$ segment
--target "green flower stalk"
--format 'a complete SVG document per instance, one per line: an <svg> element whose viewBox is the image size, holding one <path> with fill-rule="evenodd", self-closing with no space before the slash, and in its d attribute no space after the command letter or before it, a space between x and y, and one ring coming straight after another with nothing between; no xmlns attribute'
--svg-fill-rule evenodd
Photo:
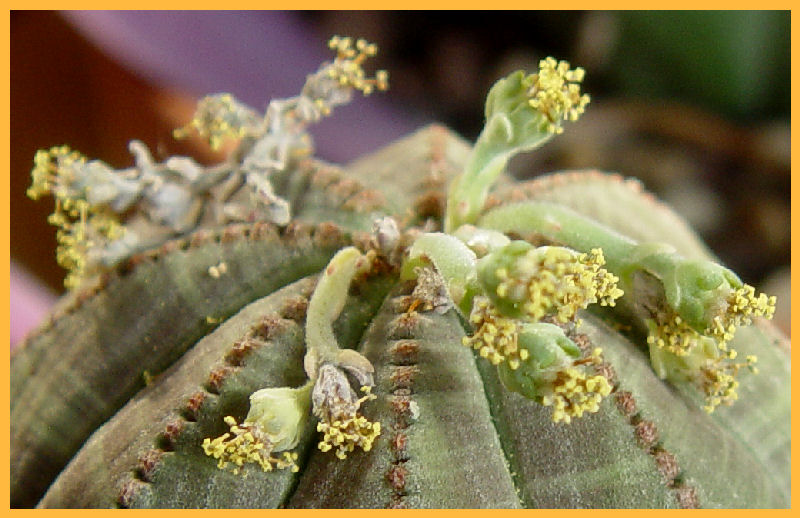
<svg viewBox="0 0 800 518"><path fill-rule="evenodd" d="M340 349L334 335L333 324L345 305L350 284L356 276L367 273L371 266L371 257L363 255L353 246L341 250L331 259L320 280L309 303L306 324L306 352L304 365L310 381L297 390L286 387L259 390L250 396L251 406L245 421L239 426L231 415L224 419L232 431L213 440L206 438L203 444L205 453L218 459L221 470L233 462L235 474L245 462L258 463L266 472L274 467L298 469L294 461L297 457L297 453L286 453L282 459L271 458L270 453L293 449L297 444L310 410L320 420L316 429L324 435L318 446L323 453L336 447L336 456L342 460L357 446L368 452L380 432L380 423L372 423L359 413L361 404L376 397L371 393L374 369L371 363L358 352L348 349ZM365 395L359 398L346 374L354 378Z"/></svg>
<svg viewBox="0 0 800 518"><path fill-rule="evenodd" d="M343 309L347 299L348 289L354 277L368 272L371 267L372 258L364 255L354 247L346 247L338 252L328 264L309 303L306 325L306 333L307 353L305 359L305 368L309 378L313 379L317 377L319 366L325 363L336 362L344 355L348 357L359 354L354 351L340 350L334 334L333 323ZM363 378L366 384L367 378Z"/></svg>
<svg viewBox="0 0 800 518"><path fill-rule="evenodd" d="M363 255L354 247L347 247L338 252L331 260L317 286L309 304L306 326L306 337L307 353L304 360L305 369L314 386L312 395L313 413L320 421L316 430L325 434L318 446L321 451L328 451L336 447L336 456L343 460L357 445L367 452L380 432L380 423L367 420L359 411L362 403L375 398L371 393L374 369L370 361L354 350L340 349L333 332L333 323L343 309L350 284L356 276L367 273L371 267L372 257ZM354 378L364 396L360 398L348 379L347 374Z"/></svg>
<svg viewBox="0 0 800 518"><path fill-rule="evenodd" d="M455 232L461 225L474 223L482 210L490 188L504 170L509 159L520 152L533 150L543 144L554 135L563 132L562 121L568 120L575 121L584 110L589 101L589 96L580 92L579 83L583 80L584 72L582 68L571 70L567 62L548 58L540 61L538 73L527 75L522 71L515 72L495 83L488 94L485 109L486 123L476 142L463 173L454 181L449 190L445 227L448 233Z"/></svg>

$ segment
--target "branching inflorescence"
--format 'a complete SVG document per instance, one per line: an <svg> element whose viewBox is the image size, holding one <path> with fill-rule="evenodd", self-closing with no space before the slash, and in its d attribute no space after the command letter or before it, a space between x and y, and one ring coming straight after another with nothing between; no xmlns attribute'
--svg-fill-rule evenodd
<svg viewBox="0 0 800 518"><path fill-rule="evenodd" d="M56 198L56 207L50 222L58 227L58 261L68 272L65 283L68 288L74 288L99 271L112 267L133 254L152 247L171 237L185 234L196 228L204 218L217 226L230 221L269 221L281 225L289 224L291 213L289 203L274 192L272 182L275 176L293 171L300 161L313 153L313 145L307 128L330 114L334 108L350 101L355 90L366 94L388 88L388 75L380 70L374 78L367 77L362 67L363 62L378 51L374 45L345 38L332 38L330 46L336 53L335 59L307 77L300 95L287 99L273 100L263 116L228 94L215 94L202 99L191 122L175 132L176 137L185 137L194 131L207 140L212 148L217 149L229 138L239 142L225 161L207 168L186 157L172 157L162 163L156 163L143 143L134 141L129 145L136 161L134 167L118 171L99 160L90 160L63 146L36 153L29 196L35 200L50 193Z"/></svg>
<svg viewBox="0 0 800 518"><path fill-rule="evenodd" d="M365 255L352 246L338 251L322 274L308 307L304 367L309 380L302 387L269 387L251 394L249 414L239 423L232 415L224 418L231 431L203 443L204 452L237 473L249 462L267 471L277 468L297 469L295 448L312 416L317 418L318 448L344 459L357 448L369 452L382 427L362 414L362 406L375 398L372 364L357 351L339 348L332 325L343 309L353 279L370 271L377 253L397 258L405 248L399 278L418 281L413 295L423 299L422 310L460 311L468 324L462 343L494 366L504 387L551 409L553 422L565 423L597 410L612 388L602 369L602 349L582 350L566 335L580 323L579 313L593 305L623 308L645 328L652 366L661 378L696 384L705 393L707 412L737 399L737 373L744 367L756 372L754 355L741 360L729 345L737 327L751 324L756 317L771 318L776 299L757 293L731 271L709 260L687 260L665 244L639 243L563 206L535 201L503 205L484 211L489 191L513 155L536 148L563 131L563 121L577 121L590 99L579 90L585 71L547 57L534 75L518 71L498 81L487 95L485 124L462 173L450 184L443 232L413 232L413 242L403 244L395 221L389 217L375 222L375 249ZM179 138L195 131L217 149L227 138L239 141L228 161L209 169L181 156L156 164L142 143L132 142L136 166L119 172L98 161L89 161L64 146L36 153L31 198L53 193L57 207L50 221L59 227L58 263L69 270L66 283L73 288L100 266L110 267L135 251L151 246L159 239L192 230L204 214L212 213L218 224L237 219L262 219L285 225L290 220L290 205L272 191L272 177L290 172L314 150L306 129L359 92L387 89L387 75L383 70L368 78L361 64L378 49L367 41L335 37L328 42L337 57L309 76L299 96L271 102L264 117L225 93L203 98L191 123L175 133ZM536 236L543 247L508 236Z"/></svg>
<svg viewBox="0 0 800 518"><path fill-rule="evenodd" d="M452 242L455 238L446 234L429 234L421 236L410 249L408 264L428 264L443 274L445 284L449 286L456 305L469 315L469 321L474 331L462 340L463 344L476 350L480 356L498 367L501 380L507 388L553 408L552 420L567 422L588 412L597 412L602 398L610 393L609 381L601 375L592 376L588 369L602 361L599 347L586 358L561 327L542 321L547 317L563 323L576 321L578 311L596 303L612 306L623 293L616 285L617 278L604 269L602 253L596 249L587 255L562 247L536 247L524 241L510 241L490 233L467 229L457 234L467 241L454 246ZM479 260L469 244L473 245L483 255ZM405 275L413 275L407 268Z"/></svg>
<svg viewBox="0 0 800 518"><path fill-rule="evenodd" d="M620 286L627 295L622 299L647 331L651 362L659 377L676 381L689 381L697 385L706 395L705 409L710 413L721 404L729 405L736 401L738 381L734 378L743 367L755 372L756 357L750 356L743 361L737 361L737 352L729 346L737 327L751 324L755 317L772 318L776 298L756 293L752 287L744 283L730 270L709 260L688 260L666 244L638 243L562 206L540 201L506 205L489 211L478 220L478 225L501 232L535 233L545 239L581 250L589 250L600 243L610 270L619 277Z"/></svg>

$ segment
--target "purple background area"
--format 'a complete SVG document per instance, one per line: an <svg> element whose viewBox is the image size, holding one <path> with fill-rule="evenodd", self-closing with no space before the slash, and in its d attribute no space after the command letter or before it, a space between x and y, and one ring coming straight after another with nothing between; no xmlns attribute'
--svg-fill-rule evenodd
<svg viewBox="0 0 800 518"><path fill-rule="evenodd" d="M192 92L199 96L226 91L252 107L263 110L270 99L297 96L307 76L332 56L320 37L295 14L288 12L145 11L71 11L62 13L83 35L116 60L149 82ZM386 96L375 94L337 110L333 118L327 119L312 129L317 145L317 155L333 162L344 162L380 147L424 124L424 118L392 105Z"/></svg>

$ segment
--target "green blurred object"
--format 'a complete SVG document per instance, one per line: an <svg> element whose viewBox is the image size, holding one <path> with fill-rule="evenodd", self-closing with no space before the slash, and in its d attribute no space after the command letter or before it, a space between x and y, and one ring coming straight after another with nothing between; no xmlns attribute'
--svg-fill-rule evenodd
<svg viewBox="0 0 800 518"><path fill-rule="evenodd" d="M642 12L618 12L620 33L613 57L614 80L623 93L654 97L673 97L710 108L735 118L761 120L788 114L790 103L790 11L654 11Z"/></svg>

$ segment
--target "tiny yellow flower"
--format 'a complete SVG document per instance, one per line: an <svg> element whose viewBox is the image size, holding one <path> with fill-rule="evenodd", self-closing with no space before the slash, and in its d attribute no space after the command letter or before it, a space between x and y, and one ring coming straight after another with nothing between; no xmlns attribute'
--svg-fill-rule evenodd
<svg viewBox="0 0 800 518"><path fill-rule="evenodd" d="M615 300L623 294L617 286L618 278L602 267L605 263L602 250L594 249L589 253L579 253L563 247L548 246L536 248L523 241L515 241L481 259L479 263L479 279L494 304L502 314L534 322L541 320L545 315L554 315L559 322L566 322L574 319L578 311L596 303L605 306L615 306Z"/></svg>
<svg viewBox="0 0 800 518"><path fill-rule="evenodd" d="M76 288L87 275L88 262L87 257L93 246L121 237L124 229L115 213L107 205L93 205L85 198L90 188L80 173L87 164L86 157L66 146L62 146L44 150L39 150L34 157L34 167L31 172L32 183L26 194L34 200L51 193L55 199L55 210L48 218L48 222L58 228L56 234L57 244L56 257L58 264L68 271L64 285L69 289Z"/></svg>
<svg viewBox="0 0 800 518"><path fill-rule="evenodd" d="M377 46L362 39L355 40L355 49L352 38L335 36L328 43L329 47L337 53L335 60L327 69L328 76L344 87L348 86L360 91L365 95L369 95L375 88L382 91L388 89L388 72L381 70L377 72L374 78L367 78L362 66L363 62L368 58L377 55Z"/></svg>
<svg viewBox="0 0 800 518"><path fill-rule="evenodd" d="M294 472L300 471L296 463L298 454L285 451L281 457L275 457L271 456L274 446L265 433L256 424L246 423L239 425L233 417L228 416L223 419L230 428L230 432L214 439L205 438L202 447L206 454L218 460L218 469L226 469L230 464L233 474L239 474L244 463L254 463L259 465L263 471L271 471L275 469L290 469Z"/></svg>
<svg viewBox="0 0 800 518"><path fill-rule="evenodd" d="M366 394L355 402L355 410L345 414L324 414L320 416L320 421L317 425L317 431L323 433L323 438L317 445L321 451L326 452L336 448L335 455L340 459L345 459L348 453L354 451L355 447L359 447L366 451L371 450L374 440L381 434L381 427L379 422L371 422L357 411L361 405L368 400L376 399L375 395L371 393L371 387L365 386L360 389Z"/></svg>
<svg viewBox="0 0 800 518"><path fill-rule="evenodd" d="M690 350L703 336L689 325L675 313L671 312L669 317L665 317L663 322L648 321L650 332L647 338L647 342L678 356L684 356L688 354Z"/></svg>
<svg viewBox="0 0 800 518"><path fill-rule="evenodd" d="M720 405L731 406L738 398L737 390L739 386L736 376L741 369L745 367L757 374L756 361L756 356L748 355L745 362L734 362L726 357L708 361L701 369L699 383L706 396L704 410L710 414Z"/></svg>
<svg viewBox="0 0 800 518"><path fill-rule="evenodd" d="M598 412L603 397L608 396L612 388L610 382L603 374L591 375L590 369L603 363L601 348L596 348L587 356L557 325L539 322L521 324L519 328L517 365L509 361L498 365L498 372L501 382L509 389L552 409L552 421L568 423L574 418L580 418L586 413Z"/></svg>
<svg viewBox="0 0 800 518"><path fill-rule="evenodd" d="M538 72L530 77L532 85L529 91L529 105L544 115L549 121L548 131L555 134L563 133L563 129L560 124L561 120L575 121L584 111L590 100L589 94L581 94L579 84L583 79L585 73L583 68L570 69L569 63L565 61L556 61L552 56L540 61Z"/></svg>
<svg viewBox="0 0 800 518"><path fill-rule="evenodd" d="M715 316L712 324L706 332L710 336L714 336L721 344L732 340L735 331L738 327L751 325L753 317L762 317L770 319L774 316L776 297L761 293L757 295L754 288L746 283L739 288L733 289L727 298L722 314Z"/></svg>
<svg viewBox="0 0 800 518"><path fill-rule="evenodd" d="M193 130L202 137L208 139L210 147L214 150L218 150L226 139L240 139L248 134L256 132L260 123L260 118L251 110L234 99L232 95L228 93L208 96L200 100L192 120L185 126L174 131L175 138L184 138Z"/></svg>
<svg viewBox="0 0 800 518"><path fill-rule="evenodd" d="M476 297L472 312L470 316L470 323L477 329L472 335L463 337L462 342L463 346L471 347L479 352L480 356L487 359L495 366L507 360L510 368L515 369L519 366L520 361L527 358L527 351L518 348L518 327L515 320L502 316L486 297Z"/></svg>
<svg viewBox="0 0 800 518"><path fill-rule="evenodd" d="M309 418L312 383L297 388L283 387L261 389L250 395L250 411L242 424L238 424L233 417L228 416L223 420L230 426L230 432L214 439L205 438L202 445L204 452L218 460L218 468L225 469L229 464L233 464L233 471L236 475L245 463L256 463L265 471L288 468L295 472L299 470L296 461L298 454L286 451L297 445L305 423ZM272 453L284 451L283 456L275 457Z"/></svg>
<svg viewBox="0 0 800 518"><path fill-rule="evenodd" d="M591 356L574 362L570 365L556 372L555 376L551 383L543 388L542 404L553 408L552 421L570 423L572 418L580 418L585 413L593 413L598 411L602 399L610 394L612 388L607 378L602 375L589 376L583 365L590 363L598 364L602 362L601 351L599 348L593 351Z"/></svg>

